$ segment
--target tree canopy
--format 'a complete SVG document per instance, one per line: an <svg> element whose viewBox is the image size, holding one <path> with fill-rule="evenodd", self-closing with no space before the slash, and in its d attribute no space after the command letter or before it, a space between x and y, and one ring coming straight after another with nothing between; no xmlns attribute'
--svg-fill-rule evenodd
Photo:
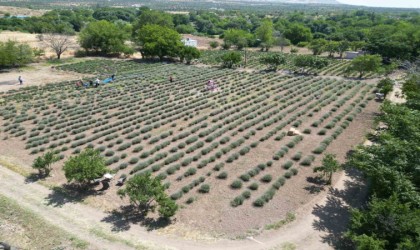
<svg viewBox="0 0 420 250"><path fill-rule="evenodd" d="M228 68L232 68L238 65L242 60L242 56L239 52L235 52L231 51L233 52L228 52L222 55L221 58L222 63L222 67Z"/></svg>
<svg viewBox="0 0 420 250"><path fill-rule="evenodd" d="M105 165L105 161L98 151L90 148L87 148L79 154L75 156L71 156L64 164L63 168L65 176L68 182L75 181L83 185L87 184L94 179L102 177L106 173L107 169Z"/></svg>
<svg viewBox="0 0 420 250"><path fill-rule="evenodd" d="M129 54L133 52L124 42L129 38L129 34L128 30L121 27L113 23L109 22L105 20L100 21L92 22L88 24L85 28L83 28L79 35L79 43L81 47L87 51L91 50L97 53L109 54L118 53L125 53Z"/></svg>
<svg viewBox="0 0 420 250"><path fill-rule="evenodd" d="M174 30L170 28L153 24L143 26L137 33L135 38L136 42L140 47L140 51L144 57L159 57L162 61L165 56L172 57L178 57L179 53L183 46L181 42L181 36Z"/></svg>
<svg viewBox="0 0 420 250"><path fill-rule="evenodd" d="M165 189L161 183L159 179L152 177L150 173L140 174L134 176L126 182L125 188L119 190L118 193L121 198L128 196L130 203L134 205L144 213L146 214L155 207L156 203L159 205L159 214L163 217L168 218L174 216L178 208L174 201L169 198L164 191Z"/></svg>
<svg viewBox="0 0 420 250"><path fill-rule="evenodd" d="M14 41L10 40L6 42L0 42L0 68L12 67L23 66L30 63L34 60L34 55L33 51L29 45L25 44L20 44Z"/></svg>
<svg viewBox="0 0 420 250"><path fill-rule="evenodd" d="M382 63L382 58L378 55L362 55L364 56L359 56L353 59L347 69L347 72L358 72L359 74L359 78L362 78L366 73L371 72L378 72L381 68Z"/></svg>
<svg viewBox="0 0 420 250"><path fill-rule="evenodd" d="M279 66L285 64L286 62L286 57L284 54L280 53L276 53L274 54L269 54L260 58L260 62L269 66L270 69L276 71Z"/></svg>

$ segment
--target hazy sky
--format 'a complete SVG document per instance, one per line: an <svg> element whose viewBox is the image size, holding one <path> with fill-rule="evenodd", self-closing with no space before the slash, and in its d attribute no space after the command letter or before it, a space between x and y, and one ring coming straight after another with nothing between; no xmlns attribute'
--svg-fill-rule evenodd
<svg viewBox="0 0 420 250"><path fill-rule="evenodd" d="M393 7L414 8L420 8L420 0L339 0L337 1L343 3L348 4L361 5L365 6L386 7Z"/></svg>

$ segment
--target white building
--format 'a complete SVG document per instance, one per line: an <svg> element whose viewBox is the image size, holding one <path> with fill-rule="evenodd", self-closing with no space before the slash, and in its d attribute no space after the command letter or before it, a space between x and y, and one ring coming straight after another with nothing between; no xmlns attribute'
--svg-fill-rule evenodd
<svg viewBox="0 0 420 250"><path fill-rule="evenodd" d="M197 47L198 45L197 40L195 40L188 38L183 39L181 40L184 45L186 46Z"/></svg>
<svg viewBox="0 0 420 250"><path fill-rule="evenodd" d="M362 51L347 51L345 52L346 54L345 58L348 59L353 59L357 57L357 56L364 55L364 52Z"/></svg>

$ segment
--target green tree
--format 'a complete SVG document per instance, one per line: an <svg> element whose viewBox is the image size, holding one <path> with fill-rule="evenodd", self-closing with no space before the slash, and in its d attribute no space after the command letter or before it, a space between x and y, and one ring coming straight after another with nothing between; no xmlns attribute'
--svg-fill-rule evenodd
<svg viewBox="0 0 420 250"><path fill-rule="evenodd" d="M326 45L325 46L325 51L329 53L329 57L333 57L335 52L336 53L340 51L339 50L340 42L334 41L328 41Z"/></svg>
<svg viewBox="0 0 420 250"><path fill-rule="evenodd" d="M260 58L260 62L263 64L269 65L269 68L272 70L276 71L279 66L285 64L286 62L286 58L284 54L280 53L276 53L274 54L269 54Z"/></svg>
<svg viewBox="0 0 420 250"><path fill-rule="evenodd" d="M260 45L262 50L268 51L273 45L274 41L273 32L274 34L274 29L272 21L267 19L262 21L260 25L255 31L256 37L260 40L261 44Z"/></svg>
<svg viewBox="0 0 420 250"><path fill-rule="evenodd" d="M386 95L387 97L388 93L392 92L393 88L393 81L391 79L387 78L384 79L380 80L377 85L378 90L379 88L380 93L383 93L385 97Z"/></svg>
<svg viewBox="0 0 420 250"><path fill-rule="evenodd" d="M197 48L189 46L184 46L180 49L179 53L180 61L183 62L185 61L188 64L190 64L193 59L197 59L200 58L201 54L199 50Z"/></svg>
<svg viewBox="0 0 420 250"><path fill-rule="evenodd" d="M329 62L327 59L321 57L308 55L298 55L294 57L293 62L295 66L301 68L301 72L303 73L305 72L305 68L308 68L321 69L327 66L328 66Z"/></svg>
<svg viewBox="0 0 420 250"><path fill-rule="evenodd" d="M378 72L381 68L381 63L382 59L381 56L377 55L362 55L364 56L359 56L353 59L350 64L346 70L346 72L358 72L359 74L359 78L362 78L366 73L371 72Z"/></svg>
<svg viewBox="0 0 420 250"><path fill-rule="evenodd" d="M232 68L239 64L242 60L242 55L238 52L227 52L221 56L222 66L223 67L228 68Z"/></svg>
<svg viewBox="0 0 420 250"><path fill-rule="evenodd" d="M177 57L183 47L180 34L173 29L153 24L151 25L145 25L137 32L137 36L135 38L136 42L140 47L140 51L144 57L153 57L158 56L162 61L165 56L172 57Z"/></svg>
<svg viewBox="0 0 420 250"><path fill-rule="evenodd" d="M351 213L351 219L350 230L347 235L358 244L358 249L366 249L370 246L375 247L369 249L417 249L420 245L420 209L410 209L410 203L402 203L398 200L397 195L392 195L390 198L382 200L374 198L370 201L367 210L362 210L354 209Z"/></svg>
<svg viewBox="0 0 420 250"><path fill-rule="evenodd" d="M228 45L235 45L239 51L240 50L244 48L248 46L250 39L251 41L252 36L251 34L243 30L235 29L230 29L224 32L224 43Z"/></svg>
<svg viewBox="0 0 420 250"><path fill-rule="evenodd" d="M87 148L78 155L72 156L64 163L63 171L68 182L75 181L85 186L91 181L97 178L101 177L106 173L107 169L105 165L105 159L100 155L99 151L89 148Z"/></svg>
<svg viewBox="0 0 420 250"><path fill-rule="evenodd" d="M296 23L291 25L290 26L289 28L285 30L284 34L286 38L290 40L292 43L292 44L296 45L300 42L308 42L312 40L312 34L309 28L308 28L301 24Z"/></svg>
<svg viewBox="0 0 420 250"><path fill-rule="evenodd" d="M315 39L311 41L309 45L309 49L312 50L314 56L315 55L319 55L323 53L326 49L326 47L328 43L325 39Z"/></svg>
<svg viewBox="0 0 420 250"><path fill-rule="evenodd" d="M122 29L115 24L104 20L101 21L91 22L80 32L79 37L79 43L81 47L87 51L92 50L98 53L100 52L104 54L123 53L129 53L130 49L126 44L125 46L125 42L129 37L129 33L124 29Z"/></svg>
<svg viewBox="0 0 420 250"><path fill-rule="evenodd" d="M49 176L51 169L51 165L56 162L60 159L56 154L51 151L50 151L40 156L38 156L34 161L32 165L33 168L38 170L40 176Z"/></svg>
<svg viewBox="0 0 420 250"><path fill-rule="evenodd" d="M326 177L327 179L326 183L329 185L332 183L332 175L337 171L340 169L340 165L338 161L335 159L335 155L331 154L326 154L323 159L322 161L322 165L314 168L314 172L321 172L324 178Z"/></svg>
<svg viewBox="0 0 420 250"><path fill-rule="evenodd" d="M13 67L23 66L33 61L34 58L33 51L29 45L25 44L19 44L15 41L10 40L6 42L0 42L0 68Z"/></svg>
<svg viewBox="0 0 420 250"><path fill-rule="evenodd" d="M173 216L179 207L164 193L164 188L159 179L152 177L150 173L132 176L132 178L127 181L125 188L119 190L118 193L121 198L128 196L130 203L134 205L144 213L147 214L151 210L155 209L155 202L160 206L158 211L162 217L168 218Z"/></svg>
<svg viewBox="0 0 420 250"><path fill-rule="evenodd" d="M138 31L142 30L140 29L147 25L156 25L165 27L170 28L174 28L174 25L172 15L169 14L161 11L151 10L144 10L138 18L134 23L134 36L139 35Z"/></svg>
<svg viewBox="0 0 420 250"><path fill-rule="evenodd" d="M339 57L342 58L344 53L350 46L350 42L346 41L348 40L344 40L339 42L338 41L337 52L339 53Z"/></svg>

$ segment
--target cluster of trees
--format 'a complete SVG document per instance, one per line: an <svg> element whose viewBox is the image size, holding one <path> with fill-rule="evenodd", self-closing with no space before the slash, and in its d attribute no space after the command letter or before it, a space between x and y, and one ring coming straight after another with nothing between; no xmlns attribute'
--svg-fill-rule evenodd
<svg viewBox="0 0 420 250"><path fill-rule="evenodd" d="M321 13L316 11L297 11L280 13L274 13L269 16L248 11L192 11L188 14L171 14L143 7L139 9L131 8L107 8L63 10L53 10L40 17L31 17L26 19L10 18L0 18L0 29L29 31L35 33L71 33L80 32L88 23L102 20L132 28L132 32L137 33L145 24L155 24L173 29L180 33L188 33L205 35L209 36L218 35L225 40L224 47L235 46L240 49L246 46L261 47L264 51L275 45L284 46L291 44L299 46L308 46L316 54L327 52L331 55L338 53L341 57L344 50L349 49L355 50L364 49L373 54L378 54L385 58L412 59L419 55L420 41L420 32L418 28L420 21L420 13L397 12L383 13L364 10L345 11L333 10L325 10Z"/></svg>
<svg viewBox="0 0 420 250"><path fill-rule="evenodd" d="M155 206L159 206L158 211L163 218L169 218L175 215L178 208L175 202L170 199L164 191L165 189L161 183L160 179L155 178L149 174L144 174L140 175L135 175L126 182L126 187L119 190L118 193L122 198L128 196L131 204L141 211L145 215L150 211L154 211ZM76 156L71 156L64 164L63 168L66 179L70 182L74 182L80 185L83 190L90 188L93 180L100 178L109 171L106 166L104 157L100 155L99 151L89 148L87 148ZM52 164L56 162L60 159L56 154L50 151L41 156L37 157L33 162L32 167L38 170L41 177L49 176Z"/></svg>
<svg viewBox="0 0 420 250"><path fill-rule="evenodd" d="M260 57L260 63L268 65L269 69L276 71L280 65L286 64L293 65L301 69L301 73L305 73L306 70L311 69L321 69L329 65L329 60L325 58L316 56L306 55L297 55L293 56L288 59L284 54L280 53L273 53Z"/></svg>
<svg viewBox="0 0 420 250"><path fill-rule="evenodd" d="M34 51L29 45L25 44L20 44L14 41L10 40L6 42L0 42L0 68L6 68L11 67L22 66L27 64L33 62L34 59L38 52L37 50Z"/></svg>
<svg viewBox="0 0 420 250"><path fill-rule="evenodd" d="M365 209L353 209L351 216L351 224L347 236L356 244L358 249L420 249L420 243L420 150L419 146L420 136L420 76L416 74L409 77L403 86L403 93L408 101L404 104L392 104L386 101L381 107L382 115L379 119L388 126L387 130L379 135L375 144L371 146L362 146L355 151L350 161L351 166L358 168L369 178L371 198ZM381 87L388 86L387 82L382 82Z"/></svg>

